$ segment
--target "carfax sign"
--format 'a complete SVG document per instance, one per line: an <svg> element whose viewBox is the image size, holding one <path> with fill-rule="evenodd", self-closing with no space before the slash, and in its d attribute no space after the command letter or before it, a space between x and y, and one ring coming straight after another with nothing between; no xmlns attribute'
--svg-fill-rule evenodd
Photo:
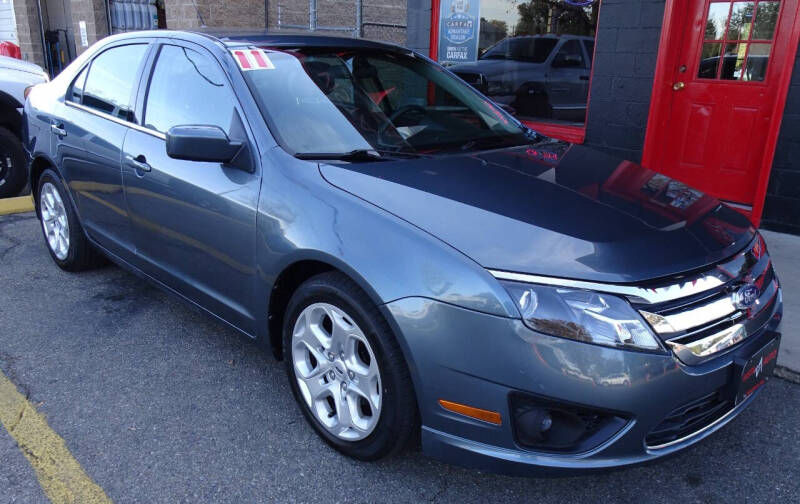
<svg viewBox="0 0 800 504"><path fill-rule="evenodd" d="M480 22L480 0L441 0L440 7L439 42L438 54L439 62L446 63L460 63L476 61L478 53L478 45Z"/></svg>

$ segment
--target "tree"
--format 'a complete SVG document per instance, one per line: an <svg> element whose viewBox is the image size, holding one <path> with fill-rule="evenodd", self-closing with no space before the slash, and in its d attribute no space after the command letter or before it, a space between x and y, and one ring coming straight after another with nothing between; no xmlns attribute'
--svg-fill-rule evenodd
<svg viewBox="0 0 800 504"><path fill-rule="evenodd" d="M598 12L598 4L596 0L589 5L583 6L577 5L561 0L531 0L519 4L517 8L520 18L515 28L515 35L557 33L555 34L594 35Z"/></svg>

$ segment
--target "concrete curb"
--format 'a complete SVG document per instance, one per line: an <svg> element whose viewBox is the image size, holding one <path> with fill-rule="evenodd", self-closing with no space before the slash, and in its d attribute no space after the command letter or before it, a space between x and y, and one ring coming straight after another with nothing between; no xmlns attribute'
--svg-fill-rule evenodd
<svg viewBox="0 0 800 504"><path fill-rule="evenodd" d="M781 326L782 338L777 364L795 373L800 373L800 337L797 333L797 329L800 325L800 270L800 236L761 230L766 242L774 267L780 279L783 291L784 309L783 318Z"/></svg>
<svg viewBox="0 0 800 504"><path fill-rule="evenodd" d="M774 376L796 384L800 384L800 373L795 372L790 369L786 367L781 366L777 366L774 371Z"/></svg>
<svg viewBox="0 0 800 504"><path fill-rule="evenodd" d="M34 206L32 196L22 196L20 197L0 199L0 215L4 215L27 212L34 211Z"/></svg>

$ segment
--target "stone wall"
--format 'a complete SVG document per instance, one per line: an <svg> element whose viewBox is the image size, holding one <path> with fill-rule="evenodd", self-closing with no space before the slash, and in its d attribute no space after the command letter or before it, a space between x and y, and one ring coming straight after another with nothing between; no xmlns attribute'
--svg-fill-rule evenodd
<svg viewBox="0 0 800 504"><path fill-rule="evenodd" d="M109 34L108 18L104 0L69 0L72 16L72 28L75 38L75 46L77 54L79 55L94 43ZM81 40L80 25L81 21L85 21L88 45L84 47Z"/></svg>
<svg viewBox="0 0 800 504"><path fill-rule="evenodd" d="M261 0L197 0L193 2L189 0L164 0L167 29L188 29L201 27L203 23L210 28L246 28L263 29L265 25L265 2Z"/></svg>
<svg viewBox="0 0 800 504"><path fill-rule="evenodd" d="M36 0L14 0L14 7L17 30L19 43L23 60L30 61L44 67L44 61L41 30L38 14Z"/></svg>

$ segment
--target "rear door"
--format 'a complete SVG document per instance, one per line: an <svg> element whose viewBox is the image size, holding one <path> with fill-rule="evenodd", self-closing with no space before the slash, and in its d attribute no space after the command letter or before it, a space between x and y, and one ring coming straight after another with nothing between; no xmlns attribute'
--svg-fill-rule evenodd
<svg viewBox="0 0 800 504"><path fill-rule="evenodd" d="M227 76L214 56L201 47L188 43L169 41L161 44L148 71L149 81L142 89L143 128L131 131L125 141L123 157L123 175L128 206L134 228L138 263L141 268L169 286L248 333L255 333L254 313L261 306L256 297L255 242L256 211L260 185L260 171L253 162L251 171L223 164L172 159L166 154L165 134L171 127L182 125L211 125L221 127L231 138L247 143L253 153L254 146L242 118L242 113Z"/></svg>
<svg viewBox="0 0 800 504"><path fill-rule="evenodd" d="M68 90L63 106L51 121L51 134L64 175L76 203L83 227L93 239L112 252L124 258L131 257L133 248L133 237L122 188L121 153L124 138L130 127L135 125L133 106L141 72L149 46L148 42L134 43L126 42L104 50L82 69Z"/></svg>

